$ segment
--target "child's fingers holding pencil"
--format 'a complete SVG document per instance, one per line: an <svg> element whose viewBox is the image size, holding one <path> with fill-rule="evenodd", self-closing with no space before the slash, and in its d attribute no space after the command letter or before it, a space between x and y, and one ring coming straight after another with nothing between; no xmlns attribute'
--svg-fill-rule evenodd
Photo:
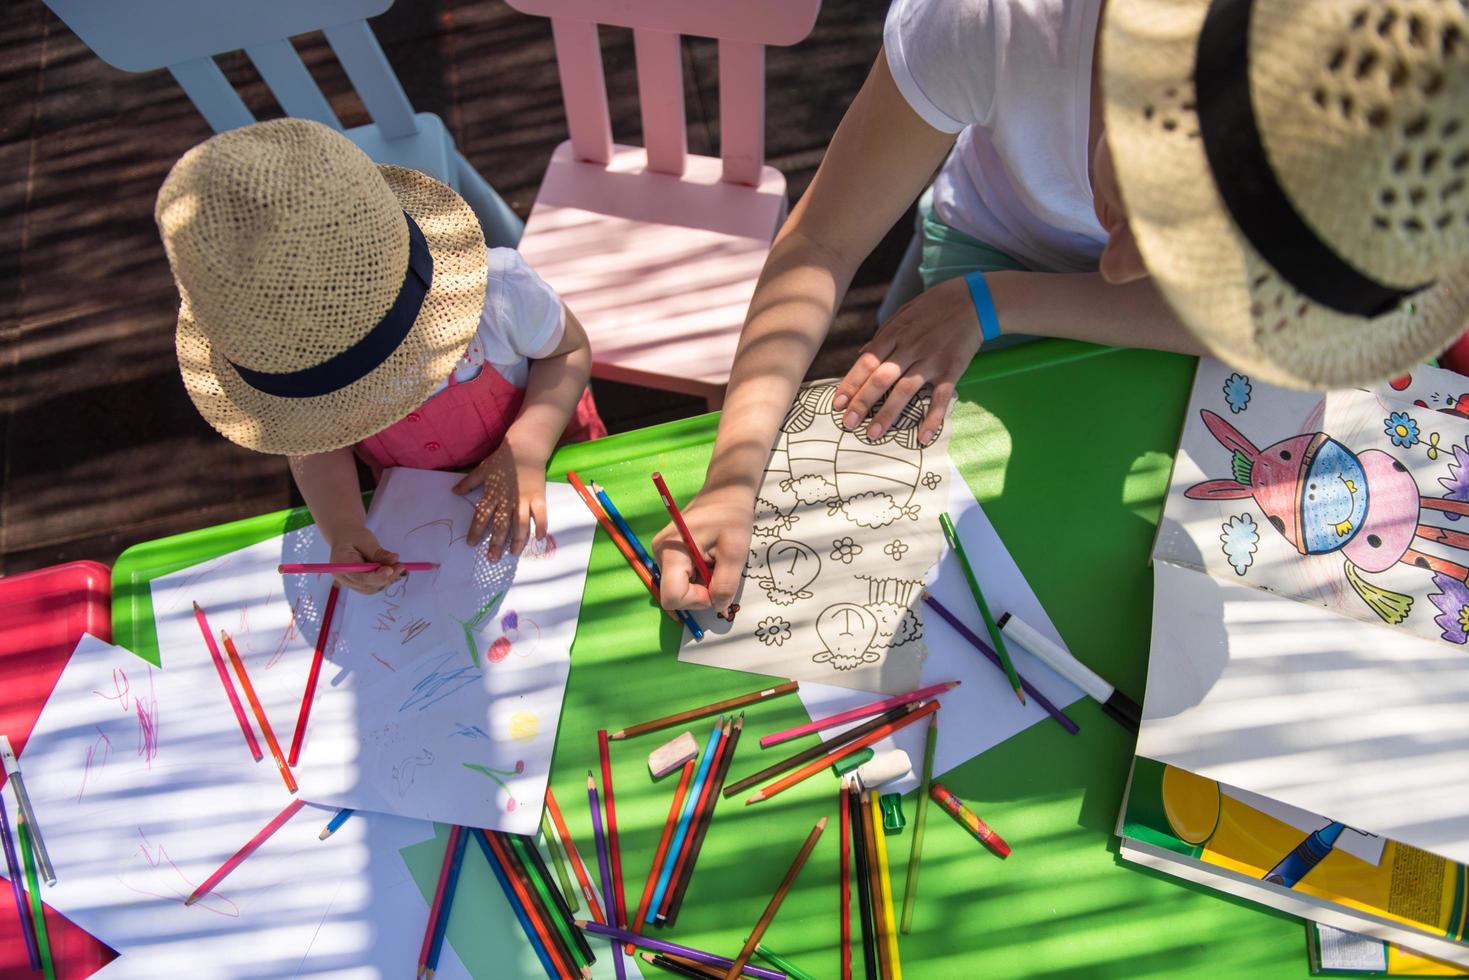
<svg viewBox="0 0 1469 980"><path fill-rule="evenodd" d="M330 556L332 562L351 563L371 562L380 565L378 569L369 572L335 573L332 578L340 586L362 594L372 594L377 593L406 573L398 554L382 548L372 533L365 528L348 539L333 545Z"/></svg>

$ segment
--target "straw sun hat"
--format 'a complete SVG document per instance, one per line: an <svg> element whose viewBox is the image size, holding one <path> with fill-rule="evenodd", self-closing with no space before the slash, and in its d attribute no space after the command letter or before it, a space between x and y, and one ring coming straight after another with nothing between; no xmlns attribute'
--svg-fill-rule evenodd
<svg viewBox="0 0 1469 980"><path fill-rule="evenodd" d="M1374 381L1400 374L1444 350L1469 324L1469 13L1457 0L1108 0L1101 36L1105 126L1131 225L1147 267L1174 310L1211 351L1262 380L1298 387L1330 387Z"/></svg>
<svg viewBox="0 0 1469 980"><path fill-rule="evenodd" d="M186 389L204 418L229 440L264 453L313 454L353 444L387 427L421 405L450 373L476 329L485 298L487 260L482 230L471 208L452 189L416 170L376 165L350 141L330 127L301 119L282 119L224 132L191 149L172 168L159 193L154 212L181 297L175 344Z"/></svg>

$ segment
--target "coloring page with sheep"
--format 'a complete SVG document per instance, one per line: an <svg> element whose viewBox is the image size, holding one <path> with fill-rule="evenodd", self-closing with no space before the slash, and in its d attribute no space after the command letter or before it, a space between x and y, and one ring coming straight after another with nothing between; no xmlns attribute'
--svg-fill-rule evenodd
<svg viewBox="0 0 1469 980"><path fill-rule="evenodd" d="M945 550L939 519L947 504L950 473L947 423L930 446L920 445L917 427L930 403L927 388L915 396L880 439L841 428L841 412L832 409L836 382L817 382L802 388L786 416L763 477L735 623L706 617L706 638L683 644L680 660L885 693L896 693L917 687L927 648L923 640L922 594L925 575Z"/></svg>
<svg viewBox="0 0 1469 980"><path fill-rule="evenodd" d="M1375 388L1309 392L1285 390L1249 380L1216 360L1203 359L1198 369L1153 558L1368 620L1404 629L1422 637L1459 645L1469 643L1469 416L1469 379L1429 366Z"/></svg>

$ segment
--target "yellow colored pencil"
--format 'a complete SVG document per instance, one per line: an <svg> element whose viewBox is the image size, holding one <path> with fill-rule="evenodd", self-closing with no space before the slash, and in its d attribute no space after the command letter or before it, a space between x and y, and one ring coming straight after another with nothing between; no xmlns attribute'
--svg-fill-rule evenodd
<svg viewBox="0 0 1469 980"><path fill-rule="evenodd" d="M879 796L875 792L870 794L870 805L872 810L876 858L881 894L881 913L883 922L882 937L886 947L886 962L893 980L903 980L899 956L897 927L892 897L892 890Z"/></svg>

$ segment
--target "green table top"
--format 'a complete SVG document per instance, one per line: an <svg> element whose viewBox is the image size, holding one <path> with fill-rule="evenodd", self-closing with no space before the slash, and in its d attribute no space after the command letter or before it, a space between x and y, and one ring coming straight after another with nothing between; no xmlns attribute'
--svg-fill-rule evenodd
<svg viewBox="0 0 1469 980"><path fill-rule="evenodd" d="M902 963L911 978L1030 976L1309 976L1300 922L1121 862L1112 833L1134 741L1085 698L1067 710L1083 729L1073 738L1052 724L1038 724L945 775L944 782L1013 845L1012 857L999 861L936 808L928 821L913 931L901 941ZM1144 690L1152 592L1147 556L1164 498L1195 362L1175 355L1045 340L977 358L959 385L950 453L1073 652L1120 688L1140 698ZM584 774L597 766L597 728L612 729L759 687L753 675L677 662L678 629L656 610L612 543L600 534L593 549L554 760L552 783L585 858L591 841ZM748 933L815 820L836 814L836 782L816 776L771 802L748 808L722 801L671 939L731 955ZM696 492L710 455L717 416L706 416L563 448L550 461L553 479L571 468L605 486L641 538L648 541L667 519L647 475L660 469L679 500ZM115 641L157 662L148 580L308 522L304 511L286 511L139 545L121 555L113 570ZM768 944L817 977L838 975L838 832L834 819L767 934ZM650 780L645 756L674 731L613 744L614 780L628 910L634 910L669 804L673 782ZM786 696L750 709L731 776L765 765L756 735L800 723L806 717L798 698ZM479 975L503 976L507 965L490 951L462 949L451 926L450 940ZM892 879L900 900L909 847L908 833L888 840ZM812 736L780 752L815 744Z"/></svg>

